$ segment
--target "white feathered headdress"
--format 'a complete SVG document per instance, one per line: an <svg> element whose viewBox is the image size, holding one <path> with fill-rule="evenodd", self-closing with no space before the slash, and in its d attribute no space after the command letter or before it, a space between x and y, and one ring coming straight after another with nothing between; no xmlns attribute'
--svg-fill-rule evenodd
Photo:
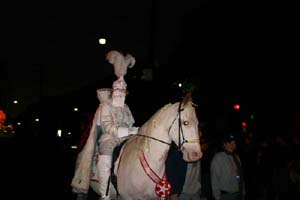
<svg viewBox="0 0 300 200"><path fill-rule="evenodd" d="M115 50L112 50L106 55L106 59L110 62L109 63L113 64L114 68L114 72L117 77L119 78L125 76L127 72L127 67L132 68L135 64L135 59L132 55L128 54L125 56L121 53Z"/></svg>

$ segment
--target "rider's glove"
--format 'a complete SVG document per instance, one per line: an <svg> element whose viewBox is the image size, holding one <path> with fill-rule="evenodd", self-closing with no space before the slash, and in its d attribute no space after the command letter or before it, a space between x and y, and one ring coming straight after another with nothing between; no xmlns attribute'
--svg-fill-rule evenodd
<svg viewBox="0 0 300 200"><path fill-rule="evenodd" d="M138 133L138 131L139 127L132 127L130 128L129 129L129 135L134 135Z"/></svg>

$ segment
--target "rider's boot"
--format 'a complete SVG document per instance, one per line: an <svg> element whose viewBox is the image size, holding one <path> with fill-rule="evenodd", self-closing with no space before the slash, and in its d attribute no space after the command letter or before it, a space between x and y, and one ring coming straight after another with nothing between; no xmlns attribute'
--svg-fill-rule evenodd
<svg viewBox="0 0 300 200"><path fill-rule="evenodd" d="M111 172L111 167L112 157L109 155L99 155L99 159L97 165L98 170L99 174L99 190L101 194L101 200L111 200L110 196L109 183L110 183L109 179ZM108 193L107 191L108 189Z"/></svg>
<svg viewBox="0 0 300 200"><path fill-rule="evenodd" d="M83 193L78 193L76 199L77 200L87 200L88 199L88 195Z"/></svg>
<svg viewBox="0 0 300 200"><path fill-rule="evenodd" d="M104 196L99 199L101 200L111 200L110 196Z"/></svg>

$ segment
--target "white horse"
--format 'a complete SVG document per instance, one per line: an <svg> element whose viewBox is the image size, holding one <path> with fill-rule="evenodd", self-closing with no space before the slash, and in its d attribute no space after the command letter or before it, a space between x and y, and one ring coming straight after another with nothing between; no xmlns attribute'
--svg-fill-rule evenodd
<svg viewBox="0 0 300 200"><path fill-rule="evenodd" d="M200 159L202 155L198 130L198 119L191 99L191 95L187 95L182 102L178 102L173 104L169 103L160 109L144 124L140 128L138 134L130 137L123 146L115 163L114 172L117 178L117 190L119 194L118 199L127 200L143 200L166 199L170 191L170 185L165 174L165 163L172 141L176 144L178 149L182 151L184 160L188 162ZM98 194L97 186L97 182L91 181L90 187ZM116 196L116 191L113 185L110 184L112 196Z"/></svg>
<svg viewBox="0 0 300 200"><path fill-rule="evenodd" d="M200 159L202 155L198 129L198 120L195 109L192 102L191 95L188 94L183 101L172 104L167 104L156 112L146 123L139 128L138 134L130 137L124 144L121 149L117 159L114 164L114 173L117 178L117 191L111 181L109 191L113 199L117 198L124 200L155 200L153 199L165 200L168 196L170 192L170 185L167 180L165 172L165 164L169 150L173 141L176 145L178 149L182 151L184 160L188 162ZM73 190L78 193L77 198L79 200L87 199L88 188L91 187L96 193L100 195L98 182L89 177L91 169L89 166L95 166L95 158L92 162L90 158L95 156L84 156L82 154L88 155L92 152L94 147L93 142L86 142L89 143L79 155L77 161L81 163L81 167L76 166L75 175L72 182ZM92 134L87 141L94 141L96 134ZM85 159L81 159L82 155Z"/></svg>

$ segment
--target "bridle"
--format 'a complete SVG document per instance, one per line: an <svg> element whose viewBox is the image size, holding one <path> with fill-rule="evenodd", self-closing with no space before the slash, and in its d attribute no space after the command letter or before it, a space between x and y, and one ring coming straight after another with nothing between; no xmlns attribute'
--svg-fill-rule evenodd
<svg viewBox="0 0 300 200"><path fill-rule="evenodd" d="M196 139L186 140L184 136L181 119L181 113L184 109L185 108L181 108L182 102L182 101L179 103L178 112L171 124L168 130L168 135L169 135L172 128L178 117L178 127L179 125L178 134L178 145L175 145L175 149L176 148L179 150L181 150L181 147L186 143L196 143L200 142L200 139ZM174 143L170 143L154 137L146 135L141 134L137 134L137 136L140 136L152 139L159 142L163 143L172 147L174 147ZM182 137L182 142L181 140Z"/></svg>
<svg viewBox="0 0 300 200"><path fill-rule="evenodd" d="M200 141L200 139L194 139L186 140L184 136L181 120L181 113L184 109L185 108L181 108L182 102L182 100L179 104L178 111L178 115L177 113L178 119L178 124L179 128L178 137L178 142L177 149L180 150L181 150L181 147L186 143L199 143ZM188 122L185 121L184 123L183 121L184 125L188 125ZM168 133L168 135L171 129L172 125L171 126L169 129ZM172 124L173 124L175 122L176 118L175 118ZM181 140L181 135L182 137L182 143Z"/></svg>
<svg viewBox="0 0 300 200"><path fill-rule="evenodd" d="M181 147L185 144L183 143L188 143L189 141L185 139L183 132L183 130L181 120L181 113L184 109L185 108L181 108L182 102L182 100L179 104L178 113L178 127L179 125L178 129L179 127L178 131L179 129L178 134L178 147L177 147L180 151ZM181 135L182 137L182 143L181 140ZM169 135L169 131L170 131L169 129L168 133Z"/></svg>

